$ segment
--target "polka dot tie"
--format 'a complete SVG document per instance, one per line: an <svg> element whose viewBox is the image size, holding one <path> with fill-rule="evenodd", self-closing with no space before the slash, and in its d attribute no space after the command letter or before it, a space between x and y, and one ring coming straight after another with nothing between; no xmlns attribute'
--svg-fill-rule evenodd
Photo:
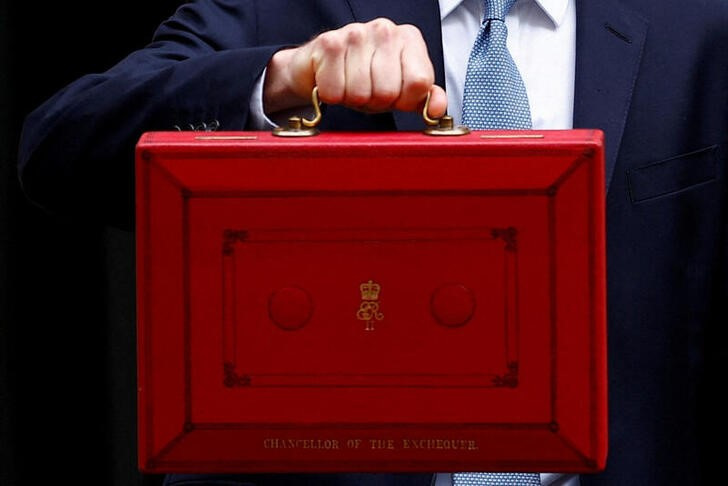
<svg viewBox="0 0 728 486"><path fill-rule="evenodd" d="M532 125L529 104L524 84L519 72L506 46L507 30L504 21L506 15L516 0L485 0L484 19L469 59L464 90L462 123L473 129L530 129ZM453 486L541 486L540 475L536 473L487 473L464 472L452 474Z"/></svg>
<svg viewBox="0 0 728 486"><path fill-rule="evenodd" d="M483 22L469 58L464 89L462 123L473 129L530 129L532 125L528 99L523 80L506 46L507 30L504 20L506 15L516 0L485 0L485 4Z"/></svg>
<svg viewBox="0 0 728 486"><path fill-rule="evenodd" d="M540 477L538 473L453 473L453 486L541 486Z"/></svg>

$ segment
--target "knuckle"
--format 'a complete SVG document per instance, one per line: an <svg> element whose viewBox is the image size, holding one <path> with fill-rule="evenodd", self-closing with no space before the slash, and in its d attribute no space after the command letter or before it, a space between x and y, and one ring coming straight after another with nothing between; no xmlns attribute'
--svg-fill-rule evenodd
<svg viewBox="0 0 728 486"><path fill-rule="evenodd" d="M423 40L421 32L417 27L411 24L403 24L398 26L400 32L402 36L410 40L416 39Z"/></svg>
<svg viewBox="0 0 728 486"><path fill-rule="evenodd" d="M355 23L357 24L350 24L347 28L347 40L349 44L357 45L362 43L366 38L366 27L362 24Z"/></svg>
<svg viewBox="0 0 728 486"><path fill-rule="evenodd" d="M347 91L346 96L345 103L350 106L357 107L366 106L370 101L370 94L361 90L350 90L352 91Z"/></svg>
<svg viewBox="0 0 728 486"><path fill-rule="evenodd" d="M395 27L396 24L391 20L385 17L379 17L370 21L368 24L376 28L385 28L389 29L390 28Z"/></svg>
<svg viewBox="0 0 728 486"><path fill-rule="evenodd" d="M393 102L397 100L400 94L397 90L389 88L380 88L375 91L373 98L378 105L383 105L387 106L392 104Z"/></svg>
<svg viewBox="0 0 728 486"><path fill-rule="evenodd" d="M329 87L323 84L319 84L319 99L323 102L329 104L341 104L344 99L344 95L343 90L336 87Z"/></svg>
<svg viewBox="0 0 728 486"><path fill-rule="evenodd" d="M388 37L392 34L395 29L396 25L390 20L385 18L378 18L369 22L368 26L369 25L372 31L378 36L384 36Z"/></svg>
<svg viewBox="0 0 728 486"><path fill-rule="evenodd" d="M333 54L343 52L345 45L341 35L337 32L331 31L332 32L327 32L320 35L317 38L318 45L322 51L328 54Z"/></svg>

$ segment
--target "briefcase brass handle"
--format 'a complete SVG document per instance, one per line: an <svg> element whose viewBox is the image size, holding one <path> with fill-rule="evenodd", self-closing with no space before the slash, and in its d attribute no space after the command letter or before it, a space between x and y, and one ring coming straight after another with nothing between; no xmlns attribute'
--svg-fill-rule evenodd
<svg viewBox="0 0 728 486"><path fill-rule="evenodd" d="M427 135L440 136L456 136L468 134L470 131L468 127L463 125L455 126L453 116L445 115L438 119L430 118L428 114L431 94L428 93L423 110L422 115L426 125L429 126L422 131Z"/></svg>
<svg viewBox="0 0 728 486"><path fill-rule="evenodd" d="M277 136L288 137L306 137L316 135L320 132L315 128L320 122L322 118L321 105L318 94L318 88L316 85L312 90L311 100L314 111L314 118L309 120L303 117L295 116L289 118L287 126L274 128L273 134ZM449 114L437 119L430 118L428 114L430 98L430 93L428 93L422 113L423 119L427 127L423 132L428 135L443 136L453 136L464 135L470 133L469 128L463 125L455 126L453 118Z"/></svg>
<svg viewBox="0 0 728 486"><path fill-rule="evenodd" d="M305 118L301 118L301 121L304 126L308 128L313 128L317 126L320 122L322 118L322 113L320 107L321 103L319 99L318 92L318 87L314 86L312 90L311 100L315 115L313 119L309 120Z"/></svg>
<svg viewBox="0 0 728 486"><path fill-rule="evenodd" d="M322 113L320 107L321 103L318 96L318 88L316 85L312 91L311 99L314 112L314 118L309 120L303 117L295 116L289 118L286 127L275 127L272 133L277 136L288 137L306 137L316 135L320 132L315 128L320 122L322 118Z"/></svg>

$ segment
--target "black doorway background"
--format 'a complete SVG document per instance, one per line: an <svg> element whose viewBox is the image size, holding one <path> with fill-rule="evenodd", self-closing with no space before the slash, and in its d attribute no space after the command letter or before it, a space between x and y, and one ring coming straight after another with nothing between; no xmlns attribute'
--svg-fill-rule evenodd
<svg viewBox="0 0 728 486"><path fill-rule="evenodd" d="M150 40L157 25L172 14L182 0L107 2L84 0L42 3L0 0L0 486L67 484L103 486L158 485L162 477L139 475L136 466L134 263L133 234L92 222L53 218L26 200L18 183L16 169L17 145L24 116L52 94L82 74L102 71Z"/></svg>

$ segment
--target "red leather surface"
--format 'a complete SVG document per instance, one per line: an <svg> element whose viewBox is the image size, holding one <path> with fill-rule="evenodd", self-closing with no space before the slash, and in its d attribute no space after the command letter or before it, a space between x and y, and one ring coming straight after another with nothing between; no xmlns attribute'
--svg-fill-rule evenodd
<svg viewBox="0 0 728 486"><path fill-rule="evenodd" d="M145 133L137 147L139 467L147 472L536 470L541 471L595 471L604 467L607 449L604 188L603 139L599 130L533 132L475 132L463 137L432 137L417 133L326 133L310 138L279 138L263 132L176 133Z"/></svg>

